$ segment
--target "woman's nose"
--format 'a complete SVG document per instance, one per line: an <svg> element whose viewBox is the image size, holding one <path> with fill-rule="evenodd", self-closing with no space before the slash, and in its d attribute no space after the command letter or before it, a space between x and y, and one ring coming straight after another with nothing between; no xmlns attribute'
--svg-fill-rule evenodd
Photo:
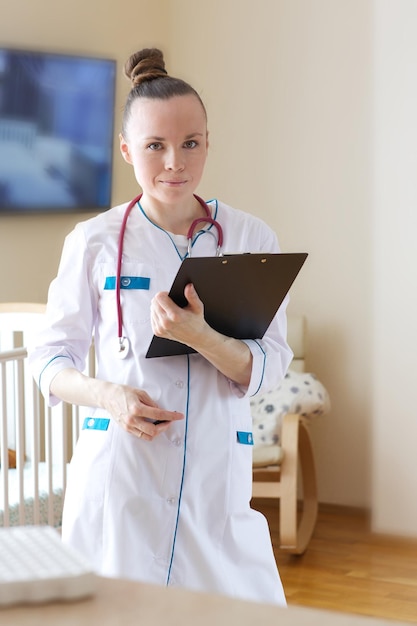
<svg viewBox="0 0 417 626"><path fill-rule="evenodd" d="M183 156L181 151L173 149L167 152L165 165L166 169L174 171L181 171L184 167L184 161Z"/></svg>

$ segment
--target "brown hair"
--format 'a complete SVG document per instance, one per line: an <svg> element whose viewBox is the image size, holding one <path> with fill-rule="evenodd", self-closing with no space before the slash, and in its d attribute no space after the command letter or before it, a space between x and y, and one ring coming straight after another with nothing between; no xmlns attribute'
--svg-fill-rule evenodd
<svg viewBox="0 0 417 626"><path fill-rule="evenodd" d="M177 96L189 95L190 94L195 95L200 103L206 116L206 109L199 95L191 85L181 79L169 76L165 68L165 64L163 54L159 49L153 48L146 48L131 55L126 62L124 68L124 74L131 81L132 87L127 98L124 110L122 126L122 133L126 138L126 128L131 112L131 108L134 101L139 98L160 99L168 99Z"/></svg>

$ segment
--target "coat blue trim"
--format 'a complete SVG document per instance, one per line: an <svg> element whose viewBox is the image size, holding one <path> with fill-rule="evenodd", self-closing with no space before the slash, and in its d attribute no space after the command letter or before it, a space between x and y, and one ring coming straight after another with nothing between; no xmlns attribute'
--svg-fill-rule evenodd
<svg viewBox="0 0 417 626"><path fill-rule="evenodd" d="M261 387L264 377L266 365L266 356L267 356L265 351L261 345L258 340L254 340L254 342L260 349L263 354L263 362L261 378L258 387L256 391L252 396L256 395Z"/></svg>
<svg viewBox="0 0 417 626"><path fill-rule="evenodd" d="M168 569L166 584L168 586L170 582L171 572L173 564L176 540L178 528L182 495L184 480L186 461L187 442L188 424L188 418L190 394L190 359L188 354L187 357L188 372L187 389L187 398L185 422L184 444L183 461L183 465L179 492L177 513L170 561Z"/></svg>
<svg viewBox="0 0 417 626"><path fill-rule="evenodd" d="M71 360L72 361L71 357L67 355L58 354L49 360L40 372L38 382L38 387L41 388L41 382L43 374L47 368L51 363L57 359L62 358L66 358Z"/></svg>
<svg viewBox="0 0 417 626"><path fill-rule="evenodd" d="M146 219L154 226L163 232L168 236L172 243L181 261L188 257L188 252L183 256L178 249L174 241L169 232L164 229L156 224L149 218L141 205L139 200L138 205L141 212ZM210 231L213 227L213 223L209 227L198 232L195 237L192 238L192 248L199 237L199 236L205 232ZM218 207L218 203L217 199L212 199L207 202L207 204L215 202L214 214L213 217L216 221L217 217Z"/></svg>

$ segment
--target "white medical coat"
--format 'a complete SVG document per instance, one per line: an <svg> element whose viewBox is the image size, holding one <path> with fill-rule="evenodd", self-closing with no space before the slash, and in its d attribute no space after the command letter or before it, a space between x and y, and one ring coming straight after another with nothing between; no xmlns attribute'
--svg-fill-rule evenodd
<svg viewBox="0 0 417 626"><path fill-rule="evenodd" d="M239 388L198 354L144 359L153 334L150 321L150 300L158 291L168 291L182 259L171 235L153 224L137 206L129 216L123 247L122 276L139 288L121 288L124 333L132 345L126 360L117 359L117 326L115 284L118 238L126 203L77 225L65 242L58 274L50 286L46 325L30 352L30 361L43 393L51 405L59 401L48 392L51 380L62 368L75 367L82 371L94 331L98 378L142 388L163 408L183 412L186 419L173 423L166 432L149 443L127 433L111 418L107 430L82 429L71 464L63 516L63 539L82 552L101 575L134 579L165 585L174 585L259 601L286 604L274 557L267 522L263 515L251 509L252 462L250 397L277 384L284 376L292 355L286 341L285 302L262 340L246 341L254 357L250 388ZM275 233L263 221L213 200L209 206L224 230L223 253L279 252ZM198 236L193 246L193 256L213 256L216 245L210 233ZM87 415L94 418L110 418L104 410L92 408Z"/></svg>

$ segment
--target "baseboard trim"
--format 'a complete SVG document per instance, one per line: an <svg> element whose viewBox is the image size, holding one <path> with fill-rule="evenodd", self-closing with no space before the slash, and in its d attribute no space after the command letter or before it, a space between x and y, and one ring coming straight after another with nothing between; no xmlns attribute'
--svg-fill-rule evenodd
<svg viewBox="0 0 417 626"><path fill-rule="evenodd" d="M331 514L332 513L336 514L349 515L361 517L371 520L371 512L369 508L363 507L340 504L332 503L328 503L320 502L318 506L319 508L319 512L327 513Z"/></svg>

